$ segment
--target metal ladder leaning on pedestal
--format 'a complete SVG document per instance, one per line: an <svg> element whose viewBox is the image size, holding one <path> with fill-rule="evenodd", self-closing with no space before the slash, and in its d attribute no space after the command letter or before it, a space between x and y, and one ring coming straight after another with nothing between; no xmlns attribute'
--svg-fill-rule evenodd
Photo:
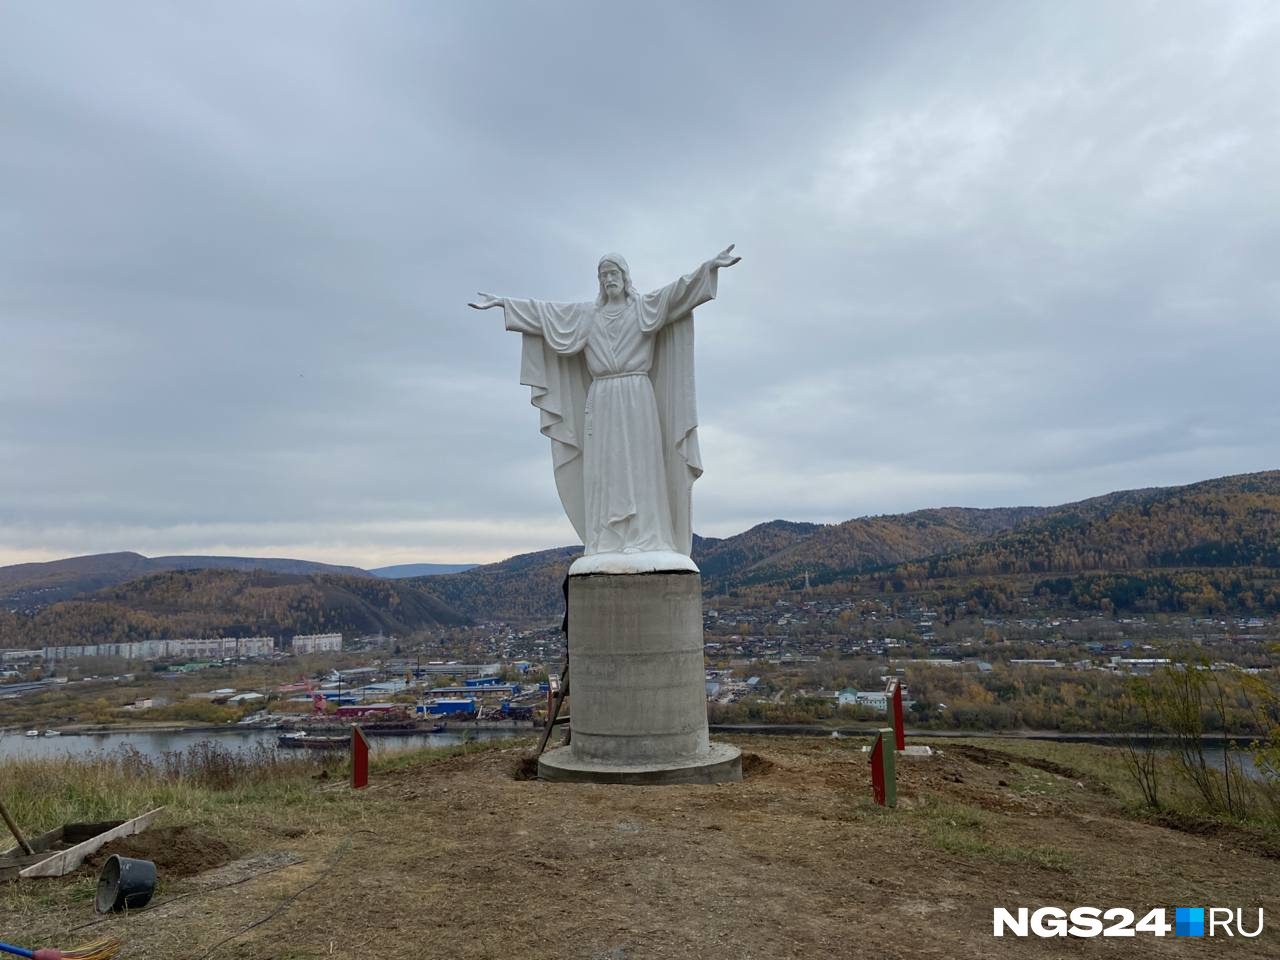
<svg viewBox="0 0 1280 960"><path fill-rule="evenodd" d="M565 611L562 623L562 631L565 637L565 664L560 677L557 690L553 680L552 701L548 711L547 722L535 756L540 756L545 750L554 726L570 724L570 716L558 716L569 693L569 673L568 640L569 633L568 596L569 579L566 575L562 584L562 590L565 606ZM564 743L569 744L571 736L571 727L566 732Z"/></svg>
<svg viewBox="0 0 1280 960"><path fill-rule="evenodd" d="M558 689L552 689L552 701L544 731L537 752L534 756L540 756L545 750L553 730L556 726L570 724L570 715L560 716L560 712L569 693L569 668L567 660L558 684ZM567 744L571 735L571 729L566 732L565 743Z"/></svg>

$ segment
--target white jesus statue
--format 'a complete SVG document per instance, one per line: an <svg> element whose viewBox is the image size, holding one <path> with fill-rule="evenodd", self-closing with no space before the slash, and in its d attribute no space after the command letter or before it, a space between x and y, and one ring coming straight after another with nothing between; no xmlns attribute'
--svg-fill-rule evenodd
<svg viewBox="0 0 1280 960"><path fill-rule="evenodd" d="M690 511L692 482L702 473L698 444L693 368L692 309L716 297L718 271L739 262L731 246L689 274L649 294L637 294L625 258L609 253L598 264L599 293L594 302L562 303L481 295L470 306L477 309L504 308L506 328L523 334L521 382L531 388L533 405L540 409L541 432L552 440L556 484L564 508L584 544L584 557L575 563L570 573L697 569L689 559L692 543Z"/></svg>

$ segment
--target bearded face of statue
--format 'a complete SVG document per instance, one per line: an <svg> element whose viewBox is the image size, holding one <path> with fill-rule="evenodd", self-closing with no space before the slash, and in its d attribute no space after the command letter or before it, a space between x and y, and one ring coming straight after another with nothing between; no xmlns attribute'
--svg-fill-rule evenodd
<svg viewBox="0 0 1280 960"><path fill-rule="evenodd" d="M599 265L598 272L598 279L602 298L606 300L622 296L625 292L625 276L622 269L612 261L606 260Z"/></svg>

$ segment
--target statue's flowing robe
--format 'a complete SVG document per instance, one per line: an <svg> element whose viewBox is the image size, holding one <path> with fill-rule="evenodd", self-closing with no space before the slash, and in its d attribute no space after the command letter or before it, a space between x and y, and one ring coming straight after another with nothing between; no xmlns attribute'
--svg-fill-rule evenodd
<svg viewBox="0 0 1280 960"><path fill-rule="evenodd" d="M698 441L693 365L693 309L716 296L717 271L706 263L693 272L652 293L629 299L621 314L613 318L597 303L561 303L516 299L504 300L507 329L523 334L521 383L531 387L531 402L540 410L541 432L551 439L555 477L560 499L588 554L669 550L689 556L692 547L691 488L702 471Z"/></svg>

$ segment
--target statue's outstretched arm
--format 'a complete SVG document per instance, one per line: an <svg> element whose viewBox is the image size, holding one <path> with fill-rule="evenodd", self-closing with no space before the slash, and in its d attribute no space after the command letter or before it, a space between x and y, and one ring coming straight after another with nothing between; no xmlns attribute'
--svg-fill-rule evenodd
<svg viewBox="0 0 1280 960"><path fill-rule="evenodd" d="M529 299L499 297L481 292L475 301L467 303L472 309L485 310L497 307L502 308L506 330L542 337L555 352L567 355L582 350L590 325L587 321L593 305L585 303L562 303Z"/></svg>
<svg viewBox="0 0 1280 960"><path fill-rule="evenodd" d="M737 264L742 258L732 254L735 245L731 245L713 258L702 263L693 272L674 281L663 288L645 296L652 312L647 321L642 319L642 328L648 332L714 298L716 294L718 270Z"/></svg>
<svg viewBox="0 0 1280 960"><path fill-rule="evenodd" d="M483 310L495 307L506 307L506 298L498 297L482 292L478 294L478 300L474 302L468 302L468 306L478 310Z"/></svg>
<svg viewBox="0 0 1280 960"><path fill-rule="evenodd" d="M722 251L708 262L712 269L719 269L729 267L739 262L742 258L739 256L732 256L732 252L737 244L730 244L726 249Z"/></svg>

